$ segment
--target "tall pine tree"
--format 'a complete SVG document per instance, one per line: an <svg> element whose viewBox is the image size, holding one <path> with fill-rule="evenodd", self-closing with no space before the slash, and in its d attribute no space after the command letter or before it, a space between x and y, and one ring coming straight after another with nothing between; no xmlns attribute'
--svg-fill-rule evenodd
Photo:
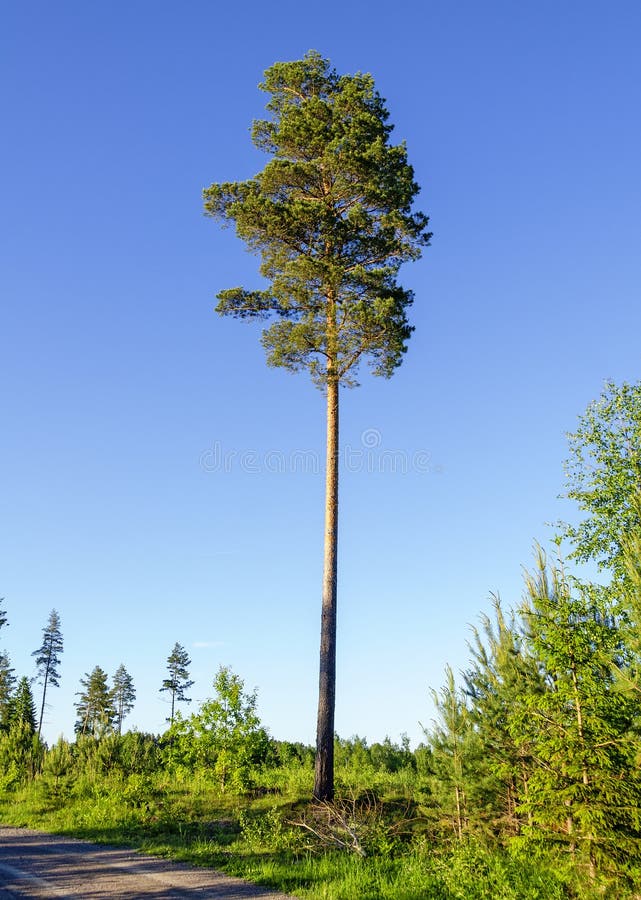
<svg viewBox="0 0 641 900"><path fill-rule="evenodd" d="M122 663L116 671L113 678L112 697L115 713L114 723L117 733L121 734L123 720L133 708L136 697L136 693L132 676L128 672Z"/></svg>
<svg viewBox="0 0 641 900"><path fill-rule="evenodd" d="M171 700L171 712L168 720L171 726L174 722L176 702L191 702L190 698L186 696L186 692L194 683L189 677L189 668L191 661L187 651L180 643L176 642L167 660L168 677L164 679L160 691L169 693Z"/></svg>
<svg viewBox="0 0 641 900"><path fill-rule="evenodd" d="M11 664L8 653L0 650L0 730L4 730L8 729L11 709L12 696L16 680L15 675L15 671ZM7 618L6 611L1 605L4 601L4 598L0 598L0 630L7 624Z"/></svg>
<svg viewBox="0 0 641 900"><path fill-rule="evenodd" d="M314 796L324 801L334 797L333 761L336 658L339 437L339 387L356 384L358 363L367 358L375 374L388 378L401 363L412 329L406 316L414 295L399 285L397 277L401 263L418 258L429 241L426 216L411 209L418 190L404 144L392 144L388 112L370 74L340 75L318 53L310 51L302 60L273 64L259 87L268 94L268 119L254 122L251 138L257 147L272 157L261 172L247 181L213 184L204 191L206 213L226 224L234 222L238 236L261 258L260 272L269 285L261 291L237 287L219 292L217 312L243 319L271 319L261 338L269 364L297 372L306 369L326 396L326 489L316 766Z"/></svg>
<svg viewBox="0 0 641 900"><path fill-rule="evenodd" d="M95 666L91 673L86 673L80 683L83 690L77 693L80 699L76 704L77 719L74 727L77 734L82 735L88 735L99 738L111 731L116 714L114 707L112 692L109 687L107 673L99 666Z"/></svg>
<svg viewBox="0 0 641 900"><path fill-rule="evenodd" d="M43 641L41 645L32 655L36 657L37 674L43 686L42 697L37 733L40 739L46 701L48 686L59 686L59 671L60 657L64 648L60 617L54 608L50 614L47 624L43 630Z"/></svg>

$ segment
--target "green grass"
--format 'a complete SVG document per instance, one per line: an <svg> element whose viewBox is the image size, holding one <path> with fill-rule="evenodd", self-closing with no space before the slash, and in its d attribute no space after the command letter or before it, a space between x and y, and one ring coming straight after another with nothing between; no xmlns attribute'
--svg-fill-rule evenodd
<svg viewBox="0 0 641 900"><path fill-rule="evenodd" d="M591 893L579 884L569 885L546 859L535 859L501 850L490 850L474 843L439 851L417 832L411 840L387 841L389 810L401 816L402 803L378 804L363 826L362 841L367 850L366 858L347 852L320 848L305 830L287 823L304 815L307 806L296 793L269 793L252 798L223 794L207 778L173 779L162 773L157 776L103 777L54 782L43 777L15 792L0 793L0 822L30 827L104 843L129 846L148 853L204 866L210 866L307 900L549 900L608 898L622 900L636 896L620 887Z"/></svg>

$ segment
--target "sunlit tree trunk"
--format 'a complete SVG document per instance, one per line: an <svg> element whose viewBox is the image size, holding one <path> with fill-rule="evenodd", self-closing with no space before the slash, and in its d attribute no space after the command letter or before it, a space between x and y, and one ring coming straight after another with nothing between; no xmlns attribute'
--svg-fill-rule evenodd
<svg viewBox="0 0 641 900"><path fill-rule="evenodd" d="M40 740L43 721L45 706L47 687L49 671L49 665L47 664L45 671L43 687L43 691L40 712L37 733L38 738Z"/></svg>
<svg viewBox="0 0 641 900"><path fill-rule="evenodd" d="M323 586L321 624L319 692L314 797L322 801L332 800L334 796L334 725L336 662L337 582L338 510L339 442L339 386L337 377L332 377L327 383L327 436L326 491Z"/></svg>

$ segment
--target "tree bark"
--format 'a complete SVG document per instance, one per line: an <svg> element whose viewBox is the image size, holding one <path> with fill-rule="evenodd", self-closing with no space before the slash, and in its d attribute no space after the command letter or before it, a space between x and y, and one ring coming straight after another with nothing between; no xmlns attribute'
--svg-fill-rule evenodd
<svg viewBox="0 0 641 900"><path fill-rule="evenodd" d="M327 390L327 433L326 490L323 585L321 626L319 691L314 796L318 801L331 801L334 796L334 728L336 661L337 583L338 505L339 445L339 381L335 376L328 379Z"/></svg>
<svg viewBox="0 0 641 900"><path fill-rule="evenodd" d="M37 733L38 739L40 739L44 713L45 706L46 694L49 671L49 663L47 663L44 680L43 687L43 692L39 720Z"/></svg>

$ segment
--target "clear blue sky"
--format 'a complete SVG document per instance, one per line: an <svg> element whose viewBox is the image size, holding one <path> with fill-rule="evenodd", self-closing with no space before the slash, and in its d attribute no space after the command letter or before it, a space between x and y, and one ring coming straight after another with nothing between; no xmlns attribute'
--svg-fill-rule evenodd
<svg viewBox="0 0 641 900"><path fill-rule="evenodd" d="M364 374L362 387L343 396L343 442L357 453L342 479L337 730L377 740L407 732L415 742L433 714L427 689L441 686L444 665L465 666L469 628L497 590L507 604L518 602L533 540L549 541L548 522L573 514L560 494L566 433L606 379L636 381L640 376L641 4L634 2L335 2L316 7L297 3L23 2L0 10L2 232L0 236L1 455L0 582L11 624L0 636L19 674L33 675L31 656L52 606L61 614L65 642L61 687L51 692L45 735L72 734L74 696L82 676L98 664L112 674L122 661L134 676L139 699L128 724L157 732L169 710L158 691L173 642L183 643L193 658L194 702L209 695L217 666L227 663L258 692L262 719L277 738L314 740L323 517L323 475L294 469L292 453L324 454L324 400L305 377L266 368L256 329L214 315L214 294L223 287L256 282L256 262L235 238L202 216L201 189L214 181L248 178L264 164L248 139L251 119L261 116L265 97L256 87L266 66L317 49L341 71L372 71L423 188L419 206L430 214L434 240L421 262L405 268L402 281L416 291L413 338L404 365L388 383ZM397 451L397 473L389 470L384 451Z"/></svg>

